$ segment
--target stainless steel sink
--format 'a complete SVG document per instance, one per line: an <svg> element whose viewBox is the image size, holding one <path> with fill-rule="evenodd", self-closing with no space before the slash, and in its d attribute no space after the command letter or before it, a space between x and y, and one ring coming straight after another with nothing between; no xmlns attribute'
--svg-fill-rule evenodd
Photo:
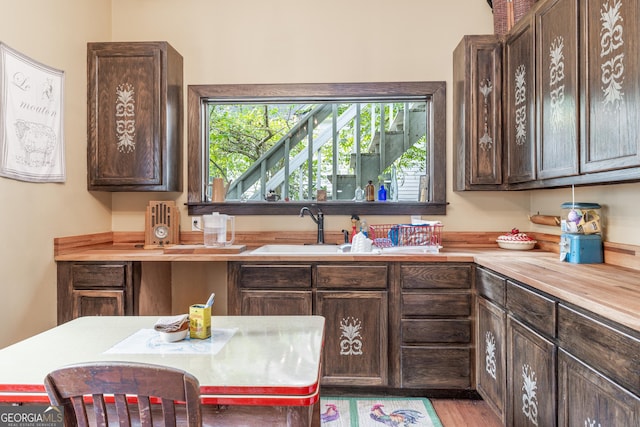
<svg viewBox="0 0 640 427"><path fill-rule="evenodd" d="M351 245L312 245L290 244L269 244L260 247L250 252L251 255L285 255L289 256L330 255L338 255L342 254L357 255L364 255L401 253L416 254L426 253L433 254L439 252L439 248L435 246L399 247L385 248L381 250L377 248L370 252L350 252Z"/></svg>

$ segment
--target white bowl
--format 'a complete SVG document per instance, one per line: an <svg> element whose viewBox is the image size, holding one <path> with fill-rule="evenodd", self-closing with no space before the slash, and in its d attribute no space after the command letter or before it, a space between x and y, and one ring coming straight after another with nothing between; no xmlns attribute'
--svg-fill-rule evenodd
<svg viewBox="0 0 640 427"><path fill-rule="evenodd" d="M533 240L529 241L509 241L495 240L500 248L512 250L530 250L534 248L537 242L537 241Z"/></svg>
<svg viewBox="0 0 640 427"><path fill-rule="evenodd" d="M185 339L187 335L189 332L189 328L180 331L168 332L159 332L161 339L166 342L176 342Z"/></svg>

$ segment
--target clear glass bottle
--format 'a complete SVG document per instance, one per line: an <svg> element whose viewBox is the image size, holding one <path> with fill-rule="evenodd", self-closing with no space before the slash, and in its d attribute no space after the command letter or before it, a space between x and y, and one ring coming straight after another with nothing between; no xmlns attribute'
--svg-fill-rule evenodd
<svg viewBox="0 0 640 427"><path fill-rule="evenodd" d="M389 199L394 202L397 202L399 198L398 190L399 192L399 190L397 178L397 170L395 165L393 165L392 168L392 172L389 193Z"/></svg>
<svg viewBox="0 0 640 427"><path fill-rule="evenodd" d="M360 232L366 237L368 237L368 226L366 220L362 219L360 222Z"/></svg>
<svg viewBox="0 0 640 427"><path fill-rule="evenodd" d="M364 201L365 197L364 190L359 186L358 186L355 191L355 196L354 200L357 202L361 202Z"/></svg>
<svg viewBox="0 0 640 427"><path fill-rule="evenodd" d="M372 182L372 180L369 180L367 185L365 188L365 193L366 201L371 202L375 201L375 187Z"/></svg>

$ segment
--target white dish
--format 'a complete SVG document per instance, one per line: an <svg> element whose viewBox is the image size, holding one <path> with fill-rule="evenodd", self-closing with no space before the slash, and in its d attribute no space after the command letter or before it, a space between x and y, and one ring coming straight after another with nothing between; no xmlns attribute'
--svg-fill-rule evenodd
<svg viewBox="0 0 640 427"><path fill-rule="evenodd" d="M163 341L168 342L176 342L185 339L187 335L189 332L189 328L180 331L168 332L159 332L161 337Z"/></svg>
<svg viewBox="0 0 640 427"><path fill-rule="evenodd" d="M514 250L530 250L534 248L537 242L537 241L533 240L529 241L508 241L496 240L500 248Z"/></svg>

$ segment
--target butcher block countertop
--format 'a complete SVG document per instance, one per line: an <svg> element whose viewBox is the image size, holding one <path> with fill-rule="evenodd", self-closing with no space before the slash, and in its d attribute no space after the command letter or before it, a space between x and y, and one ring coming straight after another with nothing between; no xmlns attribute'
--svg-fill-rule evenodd
<svg viewBox="0 0 640 427"><path fill-rule="evenodd" d="M557 253L549 256L538 257L518 256L505 257L498 255L478 255L475 260L477 264L502 274L565 301L590 311L640 332L640 271L606 264L573 264L559 261Z"/></svg>
<svg viewBox="0 0 640 427"><path fill-rule="evenodd" d="M437 254L412 253L408 254L362 254L280 255L253 255L250 248L239 253L232 251L228 253L203 253L175 250L166 252L161 249L144 249L138 245L97 244L92 246L78 247L74 250L56 251L55 261L162 261L175 262L280 261L284 261L401 262L472 262L537 289L561 300L585 309L640 333L640 269L636 269L638 254L627 246L623 248L630 255L632 268L610 264L573 264L560 261L557 253L537 249L530 251L512 251L491 247L446 247ZM605 248L605 260L607 260L607 248ZM615 252L610 259L615 259Z"/></svg>

